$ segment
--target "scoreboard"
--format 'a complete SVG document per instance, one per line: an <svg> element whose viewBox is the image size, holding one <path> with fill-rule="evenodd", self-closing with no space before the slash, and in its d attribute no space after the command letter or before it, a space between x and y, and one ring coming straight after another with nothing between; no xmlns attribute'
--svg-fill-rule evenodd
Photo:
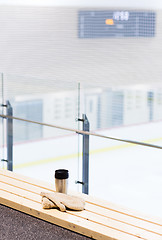
<svg viewBox="0 0 162 240"><path fill-rule="evenodd" d="M115 11L79 11L78 18L78 38L110 38L131 37L154 37L155 35L156 12L151 11L122 11Z"/></svg>

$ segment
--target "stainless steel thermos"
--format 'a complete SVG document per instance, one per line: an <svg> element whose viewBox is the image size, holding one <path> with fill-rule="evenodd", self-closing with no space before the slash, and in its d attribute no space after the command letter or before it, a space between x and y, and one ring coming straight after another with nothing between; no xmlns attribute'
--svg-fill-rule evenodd
<svg viewBox="0 0 162 240"><path fill-rule="evenodd" d="M68 182L69 173L68 170L64 169L59 169L55 171L55 184L56 192L59 192L67 194Z"/></svg>

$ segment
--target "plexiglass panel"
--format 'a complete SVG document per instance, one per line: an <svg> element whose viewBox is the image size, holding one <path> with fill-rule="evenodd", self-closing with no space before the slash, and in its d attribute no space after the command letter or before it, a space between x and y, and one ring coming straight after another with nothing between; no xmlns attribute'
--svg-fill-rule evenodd
<svg viewBox="0 0 162 240"><path fill-rule="evenodd" d="M76 128L78 127L78 123L76 120L78 116L78 83L64 82L58 81L60 82L50 81L46 82L45 79L40 79L29 77L18 76L12 75L4 75L4 80L6 84L6 89L5 96L7 100L9 100L13 108L13 115L17 117L34 121L42 123L52 124L61 126L65 127ZM14 131L14 140L18 142L43 138L47 138L59 136L65 134L57 130L57 128L45 128L40 125L33 126L29 123L25 122L19 122L18 126L16 121L15 122Z"/></svg>
<svg viewBox="0 0 162 240"><path fill-rule="evenodd" d="M162 197L161 191L162 181L161 154L161 150L148 147L141 146L119 142L92 136L90 136L90 175L89 194L102 199L137 210L143 213L161 217L162 213L161 205ZM117 130L120 135L120 132L125 132L125 135L135 132L143 138L144 134L146 141L162 146L162 139L158 129L161 129L162 123L160 122L152 124L148 124L142 128L142 126L124 127ZM110 129L111 130L99 131L99 134L103 134L109 136L116 136L116 130ZM144 132L149 132L150 139L148 140L148 135ZM154 130L152 136L150 129ZM156 138L154 137L156 132Z"/></svg>
<svg viewBox="0 0 162 240"><path fill-rule="evenodd" d="M55 170L60 169L67 169L69 172L69 183L68 189L77 191L78 186L74 183L78 180L78 138L77 134L67 131L59 130L57 131L61 134L48 138L32 139L24 141L14 142L13 147L13 153L14 157L13 160L13 164L14 172L19 173L24 175L51 183L52 183L55 188L55 180L54 178ZM21 126L21 121L14 120L14 126L18 127ZM29 127L34 129L38 126L35 124L29 123ZM42 126L42 128L48 128L43 126ZM48 127L50 131L52 129Z"/></svg>

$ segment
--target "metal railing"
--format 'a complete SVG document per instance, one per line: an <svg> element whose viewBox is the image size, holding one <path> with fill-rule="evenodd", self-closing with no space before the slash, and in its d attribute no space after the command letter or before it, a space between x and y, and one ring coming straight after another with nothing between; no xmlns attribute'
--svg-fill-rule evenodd
<svg viewBox="0 0 162 240"><path fill-rule="evenodd" d="M141 145L142 146L160 149L162 149L162 146L155 145L143 142L129 140L107 136L99 134L89 131L90 129L90 124L86 115L87 114L82 114L82 119L77 119L78 121L82 121L83 123L83 130L79 130L65 127L46 123L39 122L13 116L12 106L11 105L9 101L5 101L7 102L1 106L6 108L6 114L0 114L0 118L6 119L6 129L7 149L7 159L1 159L1 161L3 161L7 162L7 169L11 171L13 171L13 120L17 120L30 123L37 124L44 126L46 126L63 130L74 132L77 134L81 134L83 136L82 163L82 181L76 181L77 184L82 184L82 192L88 194L89 192L89 136L92 136L104 138L112 140L119 141L131 144Z"/></svg>
<svg viewBox="0 0 162 240"><path fill-rule="evenodd" d="M107 136L100 134L95 133L93 132L89 132L81 130L70 128L68 128L61 126L45 123L43 123L36 121L28 120L26 119L13 116L12 117L8 115L0 114L0 117L4 118L8 119L7 118L11 119L18 120L30 123L38 124L44 126L56 128L63 130L65 130L73 132L80 134L84 134L86 135L99 137L111 140L114 140L123 142L133 144L149 147L155 148L162 149L162 146L160 146L143 142L142 142L131 140L124 139L118 138Z"/></svg>

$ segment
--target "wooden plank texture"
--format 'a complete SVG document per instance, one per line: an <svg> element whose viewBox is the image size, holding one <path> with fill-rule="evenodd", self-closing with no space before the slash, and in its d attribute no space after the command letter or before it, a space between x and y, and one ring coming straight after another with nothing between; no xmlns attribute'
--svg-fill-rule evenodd
<svg viewBox="0 0 162 240"><path fill-rule="evenodd" d="M140 239L151 240L162 240L162 220L160 219L141 215L136 212L104 201L98 200L84 194L75 194L85 199L86 203L85 210L80 212L67 210L66 212L61 212L57 209L46 210L42 209L40 192L43 191L54 192L54 185L42 182L1 169L0 172L0 203L31 215L55 224L95 239L134 240Z"/></svg>

